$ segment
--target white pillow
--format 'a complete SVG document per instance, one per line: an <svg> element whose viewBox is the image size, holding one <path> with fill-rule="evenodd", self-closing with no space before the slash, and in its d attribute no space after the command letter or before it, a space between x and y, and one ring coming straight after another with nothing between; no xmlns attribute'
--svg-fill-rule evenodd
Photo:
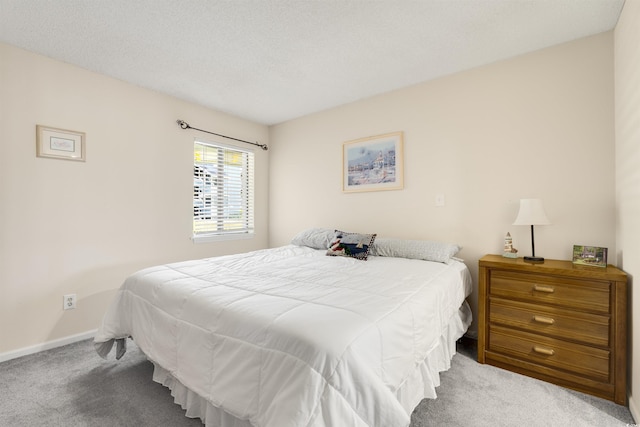
<svg viewBox="0 0 640 427"><path fill-rule="evenodd" d="M377 256L394 257L416 259L446 263L450 262L452 257L458 253L461 247L455 244L444 243L431 241L394 239L386 238L376 238L369 255Z"/></svg>
<svg viewBox="0 0 640 427"><path fill-rule="evenodd" d="M301 231L291 240L291 244L299 246L305 246L316 249L327 249L334 235L334 229L322 228L312 228L310 229Z"/></svg>

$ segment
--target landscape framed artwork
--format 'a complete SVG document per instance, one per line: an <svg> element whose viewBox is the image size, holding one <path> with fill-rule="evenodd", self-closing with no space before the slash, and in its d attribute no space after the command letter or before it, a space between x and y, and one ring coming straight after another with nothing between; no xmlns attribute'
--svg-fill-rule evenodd
<svg viewBox="0 0 640 427"><path fill-rule="evenodd" d="M579 245L573 245L573 263L577 265L581 265L603 267L607 267L607 255L608 249L604 247L587 246Z"/></svg>
<svg viewBox="0 0 640 427"><path fill-rule="evenodd" d="M343 192L377 191L386 190L397 190L403 188L403 132L395 132L386 134L358 139L343 143Z"/></svg>
<svg viewBox="0 0 640 427"><path fill-rule="evenodd" d="M74 131L49 127L40 125L36 125L36 157L43 157L79 161L86 161L85 144L85 133Z"/></svg>

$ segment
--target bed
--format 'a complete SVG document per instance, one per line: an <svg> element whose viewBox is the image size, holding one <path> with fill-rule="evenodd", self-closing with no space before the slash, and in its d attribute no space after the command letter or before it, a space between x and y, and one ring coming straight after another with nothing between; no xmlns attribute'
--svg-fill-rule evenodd
<svg viewBox="0 0 640 427"><path fill-rule="evenodd" d="M131 337L154 365L153 379L171 389L174 400L184 408L188 417L200 417L206 426L235 427L339 426L408 427L413 409L424 398L435 398L440 372L449 369L456 342L468 328L472 316L465 298L471 293L471 280L466 264L453 257L460 247L432 242L383 239L325 229L309 229L298 234L289 245L246 253L156 266L139 271L125 280L107 311L94 340L97 353L106 358L116 344L117 359L126 352L126 339Z"/></svg>

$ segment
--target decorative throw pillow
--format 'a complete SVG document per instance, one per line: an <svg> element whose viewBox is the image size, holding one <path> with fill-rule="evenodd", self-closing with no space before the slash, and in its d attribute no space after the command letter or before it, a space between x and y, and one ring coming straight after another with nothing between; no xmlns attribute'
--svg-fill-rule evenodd
<svg viewBox="0 0 640 427"><path fill-rule="evenodd" d="M431 241L381 238L377 239L371 250L371 255L377 256L394 257L425 260L445 263L449 263L453 257L457 254L461 247L455 244L444 243Z"/></svg>
<svg viewBox="0 0 640 427"><path fill-rule="evenodd" d="M291 240L291 244L299 246L304 246L316 249L327 249L334 235L334 230L326 228L311 228L300 232Z"/></svg>
<svg viewBox="0 0 640 427"><path fill-rule="evenodd" d="M344 232L339 230L335 230L335 233L329 245L326 255L351 257L360 260L366 261L369 253L370 248L376 238L376 234L364 234Z"/></svg>

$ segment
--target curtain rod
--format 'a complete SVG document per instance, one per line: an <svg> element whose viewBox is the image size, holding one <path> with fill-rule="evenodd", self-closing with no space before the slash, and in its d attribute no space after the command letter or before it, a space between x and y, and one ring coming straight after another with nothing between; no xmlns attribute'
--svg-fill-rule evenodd
<svg viewBox="0 0 640 427"><path fill-rule="evenodd" d="M266 144L260 144L256 142L253 142L235 138L220 134L201 129L195 128L191 126L183 120L178 119L176 122L183 129L192 129L225 138L245 143L254 145L259 147L266 151L268 148Z"/></svg>

